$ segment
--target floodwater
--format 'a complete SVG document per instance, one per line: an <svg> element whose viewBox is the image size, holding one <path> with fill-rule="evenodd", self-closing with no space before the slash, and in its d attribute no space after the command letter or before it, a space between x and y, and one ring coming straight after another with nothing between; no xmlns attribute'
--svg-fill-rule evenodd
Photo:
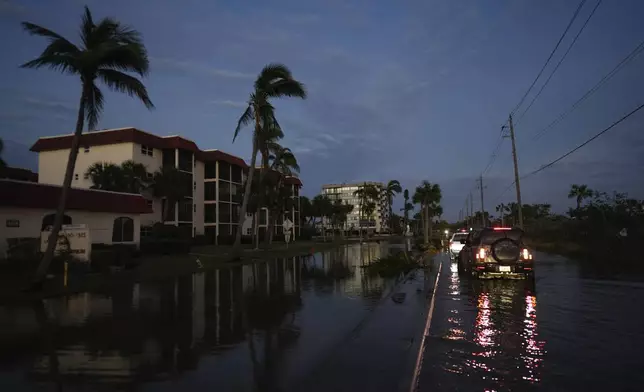
<svg viewBox="0 0 644 392"><path fill-rule="evenodd" d="M617 275L598 270L582 262L578 263L556 256L537 254L536 283L532 285L524 281L477 281L459 276L455 265L445 257L441 257L442 270L438 285L431 328L423 352L423 366L419 375L418 391L519 391L536 390L559 391L641 391L644 387L644 312L644 278L633 273Z"/></svg>
<svg viewBox="0 0 644 392"><path fill-rule="evenodd" d="M387 355L392 359L408 357L417 325L422 324L426 297L422 295L424 280L410 282L366 276L360 266L389 252L393 245L371 243L350 245L310 256L296 257L208 271L164 281L123 285L106 293L85 293L41 301L27 305L0 307L0 391L81 391L124 390L160 391L173 390L264 391L311 390L324 383L348 385L345 376L333 365L340 353L349 349L356 362L364 358L377 358L388 348ZM387 300L395 287L406 287L409 293L405 308ZM405 369L398 367L387 376L388 385L396 384ZM399 325L384 330L370 325L400 319ZM396 345L387 345L387 336L396 340Z"/></svg>

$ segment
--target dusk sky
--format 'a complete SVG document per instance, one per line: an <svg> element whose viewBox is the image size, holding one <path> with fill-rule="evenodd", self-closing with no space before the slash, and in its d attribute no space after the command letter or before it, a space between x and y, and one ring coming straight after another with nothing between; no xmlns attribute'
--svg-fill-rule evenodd
<svg viewBox="0 0 644 392"><path fill-rule="evenodd" d="M6 141L4 157L10 165L36 168L36 154L27 150L39 137L73 132L80 90L80 80L51 71L19 69L19 65L38 56L47 42L22 32L19 22L25 20L47 27L77 42L83 3L89 6L96 20L110 15L142 32L149 53L152 70L145 82L157 110L149 111L139 102L122 94L107 93L100 129L131 126L159 135L179 134L196 142L203 149L217 148L250 160L250 129L232 144L232 135L258 72L269 62L282 62L291 68L295 77L307 86L310 97L304 101L285 99L273 103L286 136L283 144L295 152L300 162L305 195L314 196L324 183L399 179L410 191L424 179L441 185L446 219L454 220L496 145L501 127L544 63L578 5L579 0L325 0L234 1L194 0L112 0L108 1L50 0L0 0L0 75L0 137ZM556 158L644 103L644 56L640 55L558 125L535 141L533 136L563 112L644 39L644 0L612 0L603 2L543 93L516 126L520 171L525 174ZM598 190L628 192L630 196L644 198L644 185L639 177L644 169L644 113L638 113L604 136L558 164L522 182L524 203L549 202L560 212L572 204L566 197L571 183L585 183ZM513 189L498 197L513 180L509 139L504 141L493 167L485 177L487 208L514 199ZM536 88L540 87L598 1L588 0ZM474 207L479 209L479 195L476 189Z"/></svg>

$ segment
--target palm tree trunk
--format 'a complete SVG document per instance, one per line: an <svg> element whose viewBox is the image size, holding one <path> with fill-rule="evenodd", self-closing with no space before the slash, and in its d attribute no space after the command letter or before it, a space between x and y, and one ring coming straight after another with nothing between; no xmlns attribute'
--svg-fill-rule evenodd
<svg viewBox="0 0 644 392"><path fill-rule="evenodd" d="M424 205L421 209L422 228L423 230L424 244L427 245L429 241L428 240L427 221L427 210L425 206Z"/></svg>
<svg viewBox="0 0 644 392"><path fill-rule="evenodd" d="M581 206L581 201L582 201L580 197L577 197L576 201L577 203L576 202L577 206L577 210L579 210Z"/></svg>
<svg viewBox="0 0 644 392"><path fill-rule="evenodd" d="M432 234L433 234L432 229L433 224L432 219L433 217L429 214L429 210L427 214L428 224L428 228L430 244L431 244Z"/></svg>
<svg viewBox="0 0 644 392"><path fill-rule="evenodd" d="M66 203L74 172L79 146L84 124L85 108L85 100L87 88L84 82L82 91L77 119L76 127L70 150L64 179L60 194L59 201L51 233L49 235L47 248L34 276L33 288L41 286L45 278L54 255L54 251L57 243L59 233L62 226Z"/></svg>
<svg viewBox="0 0 644 392"><path fill-rule="evenodd" d="M257 145L257 131L256 131L253 137L252 155L245 186L244 194L240 211L238 225L235 236L235 240L233 248L233 254L234 258L239 258L241 255L241 242L243 222L244 222L249 201L256 160L258 146ZM259 116L256 114L257 129L259 128Z"/></svg>
<svg viewBox="0 0 644 392"><path fill-rule="evenodd" d="M255 249L259 249L259 245L258 224L258 214L256 211L253 215L252 219L252 224L253 242L255 245Z"/></svg>

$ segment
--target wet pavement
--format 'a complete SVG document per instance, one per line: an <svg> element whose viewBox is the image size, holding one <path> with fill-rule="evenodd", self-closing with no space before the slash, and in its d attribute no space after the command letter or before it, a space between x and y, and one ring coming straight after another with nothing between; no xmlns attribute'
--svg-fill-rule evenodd
<svg viewBox="0 0 644 392"><path fill-rule="evenodd" d="M431 327L424 347L422 367L418 377L417 391L517 391L540 390L554 391L599 390L640 391L644 384L644 374L641 370L644 347L644 315L641 308L644 295L644 280L641 275L629 274L615 275L556 256L537 254L536 283L503 280L481 281L460 277L454 264L445 256L439 259L443 266L438 285Z"/></svg>
<svg viewBox="0 0 644 392"><path fill-rule="evenodd" d="M200 390L245 391L354 390L357 385L374 384L366 390L389 391L411 373L407 366L417 351L414 337L423 323L428 279L419 271L404 281L367 276L360 267L389 252L392 247L385 244L350 245L310 256L283 259L210 271L157 282L127 284L105 293L85 293L41 301L32 304L0 307L0 391ZM392 293L406 293L403 303L392 302Z"/></svg>

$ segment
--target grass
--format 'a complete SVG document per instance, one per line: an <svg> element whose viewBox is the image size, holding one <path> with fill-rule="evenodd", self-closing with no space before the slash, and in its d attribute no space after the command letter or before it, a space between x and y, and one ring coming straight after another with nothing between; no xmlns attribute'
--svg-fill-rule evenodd
<svg viewBox="0 0 644 392"><path fill-rule="evenodd" d="M405 252L399 252L380 258L370 264L363 267L368 275L374 276L378 276L386 278L391 277L395 277L407 273L412 270L419 267L419 264L415 261Z"/></svg>

